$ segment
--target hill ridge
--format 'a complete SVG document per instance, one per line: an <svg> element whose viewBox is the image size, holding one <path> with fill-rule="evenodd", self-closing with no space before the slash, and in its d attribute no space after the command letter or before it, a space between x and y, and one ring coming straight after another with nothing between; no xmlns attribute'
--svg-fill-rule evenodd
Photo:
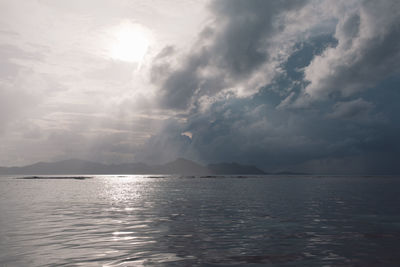
<svg viewBox="0 0 400 267"><path fill-rule="evenodd" d="M178 158L172 161L159 165L150 165L143 162L115 164L106 164L78 159L67 159L54 162L39 162L25 166L15 167L0 167L0 174L12 175L16 174L43 175L70 174L170 174L193 175L203 175L246 174L250 175L255 174L265 174L265 172L253 165L243 165L235 162L229 163L216 163L205 165L200 164L194 161L183 158Z"/></svg>

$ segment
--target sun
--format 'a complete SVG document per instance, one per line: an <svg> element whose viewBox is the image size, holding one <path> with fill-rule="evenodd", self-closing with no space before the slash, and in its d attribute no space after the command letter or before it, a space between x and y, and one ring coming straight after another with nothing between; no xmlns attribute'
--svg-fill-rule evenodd
<svg viewBox="0 0 400 267"><path fill-rule="evenodd" d="M112 38L111 45L109 51L109 55L112 59L117 60L138 63L140 64L147 53L148 52L151 40L151 37L148 30L142 26L138 24L127 23L123 23L112 30Z"/></svg>

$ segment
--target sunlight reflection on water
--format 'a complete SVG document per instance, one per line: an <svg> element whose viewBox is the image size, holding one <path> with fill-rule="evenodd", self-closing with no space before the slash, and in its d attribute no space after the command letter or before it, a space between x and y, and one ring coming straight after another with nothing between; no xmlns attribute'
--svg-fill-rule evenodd
<svg viewBox="0 0 400 267"><path fill-rule="evenodd" d="M94 266L169 266L260 265L270 264L319 266L324 265L357 265L380 264L393 265L400 262L400 208L396 204L400 199L399 188L400 180L393 178L352 178L327 177L316 179L308 177L272 177L243 179L233 178L220 179L216 178L199 179L170 177L166 178L148 178L144 176L97 176L88 180L19 180L7 178L0 179L0 265L37 266L71 265Z"/></svg>

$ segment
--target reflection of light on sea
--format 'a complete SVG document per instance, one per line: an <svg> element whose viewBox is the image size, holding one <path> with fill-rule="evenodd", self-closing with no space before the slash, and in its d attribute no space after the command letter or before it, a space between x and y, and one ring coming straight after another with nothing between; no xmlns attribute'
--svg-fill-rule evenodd
<svg viewBox="0 0 400 267"><path fill-rule="evenodd" d="M139 175L130 175L128 176L102 176L102 193L105 206L106 207L102 216L103 220L100 224L108 228L107 235L105 238L108 247L116 249L108 251L104 257L109 259L107 263L102 266L146 266L152 262L164 262L181 260L174 254L152 254L158 243L157 239L159 230L152 226L157 220L153 209L155 196L153 194L156 180Z"/></svg>
<svg viewBox="0 0 400 267"><path fill-rule="evenodd" d="M138 175L132 175L130 176L119 177L117 176L107 176L103 177L104 184L105 196L115 204L117 203L122 204L127 204L123 208L123 210L128 211L133 211L135 208L129 205L135 204L141 199L142 195L148 191L145 186L148 182L145 177Z"/></svg>

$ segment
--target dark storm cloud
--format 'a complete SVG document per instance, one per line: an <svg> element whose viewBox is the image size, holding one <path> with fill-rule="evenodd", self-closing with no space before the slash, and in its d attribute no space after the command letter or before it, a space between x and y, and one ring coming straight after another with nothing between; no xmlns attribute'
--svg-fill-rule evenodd
<svg viewBox="0 0 400 267"><path fill-rule="evenodd" d="M268 60L270 56L268 52L269 38L284 28L283 24L279 23L278 18L287 11L302 7L306 1L240 1L224 1L212 1L210 7L215 16L214 26L205 28L201 34L196 46L190 55L183 59L183 64L175 70L165 73L171 67L167 63L161 64L156 61L151 74L159 80L160 73L167 74L161 84L161 105L167 108L186 109L203 95L212 96L245 78L249 77L254 71ZM161 51L160 55L165 54Z"/></svg>
<svg viewBox="0 0 400 267"><path fill-rule="evenodd" d="M180 155L205 162L232 161L256 164L268 171L290 170L299 171L339 173L399 173L400 142L397 137L400 133L398 116L393 115L399 111L393 101L400 98L394 81L389 85L383 81L391 77L397 77L399 69L399 4L395 1L372 2L368 1L339 2L343 7L330 14L331 3L327 1L301 2L216 1L210 4L218 23L200 33L200 42L192 54L184 58L184 63L177 69L168 64L164 71L162 86L162 102L166 108L186 109L192 107L185 120L175 120L172 127L165 127L151 138L149 155L154 154L162 147L164 162ZM270 44L284 29L296 26L287 24L285 19L277 19L291 9L300 18L294 22L309 27L308 34L301 38L280 38L281 45L291 47L278 66L283 70L268 84L258 84L257 93L245 98L238 98L233 94L227 94L224 90L249 79L255 74L263 74L263 66L271 62ZM314 4L325 12L326 21L337 24L332 31L320 30L320 22L308 23L308 18L301 15L302 10L312 10ZM219 95L204 109L192 108L201 97ZM181 136L181 132L191 132L192 138ZM172 148L165 145L173 144Z"/></svg>
<svg viewBox="0 0 400 267"><path fill-rule="evenodd" d="M339 17L339 21L336 29L335 37L339 41L336 47L326 50L322 55L315 57L311 64L305 69L306 79L311 82L304 92L314 99L324 98L338 93L342 96L348 96L372 87L378 82L392 75L398 75L400 72L400 28L400 2L396 0L389 0L385 1L363 1L356 9L346 13Z"/></svg>
<svg viewBox="0 0 400 267"><path fill-rule="evenodd" d="M161 102L164 107L175 109L185 109L189 107L192 96L194 95L201 85L202 80L198 76L198 72L200 68L206 64L208 56L204 53L205 54L194 55L189 58L184 64L183 68L179 70L172 73L165 81L162 86L163 89L162 94L163 94Z"/></svg>
<svg viewBox="0 0 400 267"><path fill-rule="evenodd" d="M151 161L156 156L159 162L171 160L178 156L182 156L196 160L207 162L233 161L258 165L267 171L281 171L285 170L315 172L342 173L395 173L400 171L397 159L400 152L400 143L397 137L400 132L397 126L380 119L374 109L373 104L361 99L336 104L332 113L314 109L294 112L289 110L277 110L273 105L265 104L255 104L253 99L227 99L213 104L209 110L203 113L193 114L187 122L176 121L151 138L150 146L146 146L148 154L147 160ZM180 135L186 131L192 132L192 139ZM379 111L385 113L387 109Z"/></svg>
<svg viewBox="0 0 400 267"><path fill-rule="evenodd" d="M374 105L371 103L364 100L360 98L357 99L352 101L344 102L339 102L335 104L333 112L328 116L332 118L354 119L358 119L367 118L370 111L373 109Z"/></svg>
<svg viewBox="0 0 400 267"><path fill-rule="evenodd" d="M228 1L214 1L211 6L217 18L218 23L223 23L225 26L216 36L213 44L212 53L217 66L223 68L231 75L238 78L245 77L266 61L269 57L267 50L268 44L268 38L277 31L281 30L285 26L277 24L277 19L281 13L300 7L307 1L259 1L255 0L249 1L238 0Z"/></svg>

